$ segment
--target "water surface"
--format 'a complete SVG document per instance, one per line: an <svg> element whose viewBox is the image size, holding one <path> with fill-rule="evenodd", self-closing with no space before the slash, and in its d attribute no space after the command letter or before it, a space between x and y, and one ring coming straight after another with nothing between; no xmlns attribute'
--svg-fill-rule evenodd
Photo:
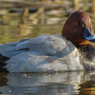
<svg viewBox="0 0 95 95"><path fill-rule="evenodd" d="M86 72L84 71L76 71L74 72L68 72L52 73L0 73L0 93L3 94L9 94L7 95L13 94L30 95L28 94L35 95L94 95L95 93L95 71Z"/></svg>
<svg viewBox="0 0 95 95"><path fill-rule="evenodd" d="M39 24L35 25L27 24L28 25L24 24L19 24L17 25L0 25L0 44L5 44L6 43L18 41L22 39L27 39L36 37L40 35L47 35L54 34L61 35L61 31L62 31L63 24L49 24L51 25L43 24L44 25Z"/></svg>

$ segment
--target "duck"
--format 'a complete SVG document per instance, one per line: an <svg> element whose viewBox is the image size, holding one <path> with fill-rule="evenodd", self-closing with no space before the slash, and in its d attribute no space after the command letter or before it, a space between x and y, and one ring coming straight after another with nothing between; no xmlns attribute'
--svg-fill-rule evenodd
<svg viewBox="0 0 95 95"><path fill-rule="evenodd" d="M17 42L8 43L6 44L0 45L0 72L60 72L67 71L86 70L90 70L95 69L95 48L91 43L91 42L95 42L94 30L93 29L90 17L88 15L85 11L80 11L80 10L72 13L67 19L62 29L62 35L41 35L35 38L29 39L23 39Z"/></svg>

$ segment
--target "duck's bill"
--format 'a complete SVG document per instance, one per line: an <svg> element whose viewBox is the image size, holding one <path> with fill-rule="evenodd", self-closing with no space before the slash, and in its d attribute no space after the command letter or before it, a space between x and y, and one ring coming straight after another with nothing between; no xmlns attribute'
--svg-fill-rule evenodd
<svg viewBox="0 0 95 95"><path fill-rule="evenodd" d="M86 39L92 42L95 42L95 36L89 36L91 37L87 37Z"/></svg>
<svg viewBox="0 0 95 95"><path fill-rule="evenodd" d="M83 38L88 40L92 42L95 42L95 37L94 32L93 34L91 27L90 30L85 26L84 27L84 32L82 36Z"/></svg>

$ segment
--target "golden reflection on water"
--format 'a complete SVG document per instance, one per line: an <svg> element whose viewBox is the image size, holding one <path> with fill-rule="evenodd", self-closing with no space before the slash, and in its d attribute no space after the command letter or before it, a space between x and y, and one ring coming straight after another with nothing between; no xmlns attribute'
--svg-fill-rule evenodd
<svg viewBox="0 0 95 95"><path fill-rule="evenodd" d="M95 81L91 80L93 81L89 80L91 81L84 82L84 83L80 85L80 90L79 88L80 92L78 95L95 95Z"/></svg>
<svg viewBox="0 0 95 95"><path fill-rule="evenodd" d="M33 25L29 25L21 24L19 25L0 25L0 44L8 43L11 42L18 41L22 39L32 38L36 37L40 35L56 34L60 35L61 33L62 27L63 25L62 24L48 25L47 24L41 25L40 24L32 26Z"/></svg>

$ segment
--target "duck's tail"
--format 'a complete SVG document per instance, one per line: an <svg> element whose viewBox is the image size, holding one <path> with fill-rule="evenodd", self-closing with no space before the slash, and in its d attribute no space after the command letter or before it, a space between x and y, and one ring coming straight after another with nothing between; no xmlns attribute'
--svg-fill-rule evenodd
<svg viewBox="0 0 95 95"><path fill-rule="evenodd" d="M6 64L5 61L11 59L0 54L0 72L7 72L9 71L5 68Z"/></svg>

